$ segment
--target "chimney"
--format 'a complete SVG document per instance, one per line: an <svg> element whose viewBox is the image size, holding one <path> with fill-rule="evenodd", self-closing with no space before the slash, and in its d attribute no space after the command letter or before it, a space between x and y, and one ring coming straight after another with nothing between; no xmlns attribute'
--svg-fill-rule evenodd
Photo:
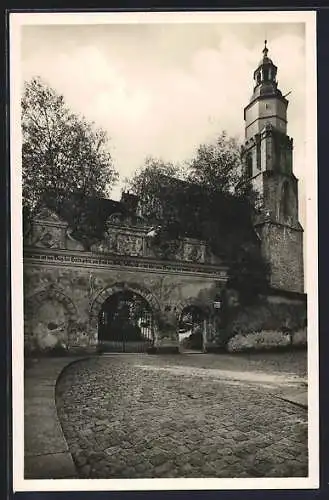
<svg viewBox="0 0 329 500"><path fill-rule="evenodd" d="M131 212L136 213L136 212L138 205L138 198L136 195L132 194L128 192L122 192L121 198L121 202L129 212Z"/></svg>

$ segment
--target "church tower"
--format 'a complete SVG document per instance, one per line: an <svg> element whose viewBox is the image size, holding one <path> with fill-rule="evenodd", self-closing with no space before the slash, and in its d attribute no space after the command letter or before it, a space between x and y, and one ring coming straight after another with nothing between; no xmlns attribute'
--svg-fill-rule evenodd
<svg viewBox="0 0 329 500"><path fill-rule="evenodd" d="M249 104L244 108L245 131L245 144L243 150L244 165L246 176L251 182L255 190L260 194L261 204L260 214L255 217L255 228L261 240L263 255L271 265L271 286L277 289L304 293L303 258L303 230L298 219L298 181L293 172L292 165L293 141L287 134L287 113L288 101L278 88L277 77L277 68L268 55L267 41L266 40L262 58L254 72L254 88Z"/></svg>

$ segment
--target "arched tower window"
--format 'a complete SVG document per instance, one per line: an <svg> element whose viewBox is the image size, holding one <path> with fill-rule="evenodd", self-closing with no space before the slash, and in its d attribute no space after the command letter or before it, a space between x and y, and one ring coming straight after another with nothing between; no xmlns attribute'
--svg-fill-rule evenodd
<svg viewBox="0 0 329 500"><path fill-rule="evenodd" d="M280 211L282 218L286 218L291 216L291 192L290 187L288 181L283 184L282 190Z"/></svg>
<svg viewBox="0 0 329 500"><path fill-rule="evenodd" d="M253 163L252 154L250 153L248 153L246 157L246 172L247 178L251 178L253 175Z"/></svg>

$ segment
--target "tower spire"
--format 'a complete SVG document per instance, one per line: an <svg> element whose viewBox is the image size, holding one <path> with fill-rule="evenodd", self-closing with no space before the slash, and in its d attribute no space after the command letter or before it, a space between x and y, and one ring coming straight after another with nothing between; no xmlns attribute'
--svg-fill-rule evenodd
<svg viewBox="0 0 329 500"><path fill-rule="evenodd" d="M268 54L267 38L265 34L264 46L260 46L259 51L262 56L254 72L254 88L250 101L244 110L245 126L245 144L243 150L245 174L254 190L260 194L262 211L255 216L254 224L261 241L261 249L263 257L270 263L270 285L275 288L303 293L303 248L302 229L298 220L298 189L297 180L293 173L292 163L293 155L293 141L287 134L287 113L288 101L278 88L276 77L278 69Z"/></svg>
<svg viewBox="0 0 329 500"><path fill-rule="evenodd" d="M270 95L270 94L274 96L281 95L281 93L277 87L277 82L276 78L277 72L277 68L271 59L268 55L269 50L267 44L268 42L266 38L264 41L264 47L262 51L263 56L254 72L254 91L251 100L253 100L261 95Z"/></svg>

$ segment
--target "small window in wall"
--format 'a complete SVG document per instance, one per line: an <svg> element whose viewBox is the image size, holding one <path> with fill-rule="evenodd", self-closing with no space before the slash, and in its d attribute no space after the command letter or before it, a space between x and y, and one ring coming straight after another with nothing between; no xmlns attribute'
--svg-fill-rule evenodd
<svg viewBox="0 0 329 500"><path fill-rule="evenodd" d="M253 175L253 165L252 154L250 153L248 153L246 159L246 173L248 178L251 178Z"/></svg>

